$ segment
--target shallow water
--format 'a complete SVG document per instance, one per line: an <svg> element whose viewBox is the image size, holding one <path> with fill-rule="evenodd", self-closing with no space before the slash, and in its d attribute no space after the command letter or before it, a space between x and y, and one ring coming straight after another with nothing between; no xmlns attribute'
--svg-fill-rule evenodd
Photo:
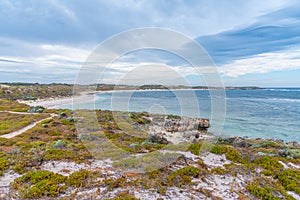
<svg viewBox="0 0 300 200"><path fill-rule="evenodd" d="M281 89L249 90L230 90L226 91L226 109L227 109L225 121L221 135L226 136L248 136L254 138L265 138L282 139L286 141L296 141L300 142L300 88L283 88ZM187 90L165 91L154 91L116 92L108 92L96 94L95 102L87 102L74 105L74 108L81 108L109 110L138 111L145 111L153 113L172 114L195 117L212 118L211 94L207 90ZM217 131L223 124L213 123L213 125L210 129L211 132ZM72 108L72 105L66 105L62 108Z"/></svg>

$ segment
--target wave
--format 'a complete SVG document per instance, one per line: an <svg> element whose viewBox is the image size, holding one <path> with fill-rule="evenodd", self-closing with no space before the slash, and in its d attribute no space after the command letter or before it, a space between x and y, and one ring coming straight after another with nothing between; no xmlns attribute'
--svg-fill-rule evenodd
<svg viewBox="0 0 300 200"><path fill-rule="evenodd" d="M240 100L255 101L281 101L296 102L300 102L300 99L283 98L255 98L241 97L235 98L227 97L226 100Z"/></svg>
<svg viewBox="0 0 300 200"><path fill-rule="evenodd" d="M279 101L294 102L300 102L300 99L296 99L282 98L267 98L263 100Z"/></svg>
<svg viewBox="0 0 300 200"><path fill-rule="evenodd" d="M292 92L300 92L300 88L275 88L277 89L273 88L267 88L269 89L265 89L263 90L273 91L277 91Z"/></svg>

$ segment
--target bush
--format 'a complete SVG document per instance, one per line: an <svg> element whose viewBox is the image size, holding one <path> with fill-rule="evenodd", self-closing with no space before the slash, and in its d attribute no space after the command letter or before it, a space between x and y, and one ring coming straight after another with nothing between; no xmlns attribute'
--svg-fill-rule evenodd
<svg viewBox="0 0 300 200"><path fill-rule="evenodd" d="M58 118L60 119L68 116L67 115L65 112L62 112L58 114Z"/></svg>
<svg viewBox="0 0 300 200"><path fill-rule="evenodd" d="M8 169L8 164L9 164L8 160L4 158L0 158L0 175L2 175L5 170Z"/></svg>
<svg viewBox="0 0 300 200"><path fill-rule="evenodd" d="M192 180L191 177L198 177L200 174L200 169L199 169L195 167L190 166L182 168L178 170L177 170L170 175L167 179L168 179L168 185L172 186L183 187L184 185L188 185L190 184Z"/></svg>
<svg viewBox="0 0 300 200"><path fill-rule="evenodd" d="M14 180L14 181L11 185L12 188L18 190L19 196L22 198L32 198L51 197L55 197L61 192L65 190L66 188L63 184L67 178L67 177L48 171L44 170L39 170L41 171L33 171L29 172L22 176Z"/></svg>
<svg viewBox="0 0 300 200"><path fill-rule="evenodd" d="M181 117L176 115L169 114L167 117L167 119L181 119Z"/></svg>
<svg viewBox="0 0 300 200"><path fill-rule="evenodd" d="M116 189L114 188L124 187L125 183L126 183L126 179L123 177L115 179L107 179L104 181L106 185L107 185L109 190Z"/></svg>
<svg viewBox="0 0 300 200"><path fill-rule="evenodd" d="M68 143L63 140L59 140L57 141L53 144L53 148L60 149L64 148L67 144Z"/></svg>
<svg viewBox="0 0 300 200"><path fill-rule="evenodd" d="M202 143L193 143L195 144L191 144L188 149L189 151L195 155L199 155L200 154L200 150L202 146Z"/></svg>
<svg viewBox="0 0 300 200"><path fill-rule="evenodd" d="M47 160L59 160L68 159L72 159L77 157L75 151L68 150L54 149L51 149L47 150L44 154L44 159Z"/></svg>
<svg viewBox="0 0 300 200"><path fill-rule="evenodd" d="M214 145L212 149L209 151L212 153L220 155L226 153L227 151L227 147L226 146L216 145L218 144Z"/></svg>
<svg viewBox="0 0 300 200"><path fill-rule="evenodd" d="M30 107L28 111L26 112L33 113L43 113L45 109L46 108L44 108L41 106L38 106L34 107Z"/></svg>
<svg viewBox="0 0 300 200"><path fill-rule="evenodd" d="M26 168L26 163L21 163L23 164L19 163L15 165L12 167L12 171L13 170L18 173L21 174L25 173L27 169Z"/></svg>
<svg viewBox="0 0 300 200"><path fill-rule="evenodd" d="M86 184L86 182L89 176L89 172L86 170L80 170L80 171L72 173L69 177L67 181L67 183L69 186L80 187L80 188L85 186Z"/></svg>
<svg viewBox="0 0 300 200"><path fill-rule="evenodd" d="M280 200L280 198L276 196L275 197L272 193L272 190L270 188L266 187L261 187L253 183L249 184L248 184L246 188L249 192L255 196L264 200Z"/></svg>
<svg viewBox="0 0 300 200"><path fill-rule="evenodd" d="M248 161L247 157L245 157L243 158L242 156L236 149L232 148L228 148L226 154L225 154L227 159L232 161L235 162L243 163L247 163Z"/></svg>
<svg viewBox="0 0 300 200"><path fill-rule="evenodd" d="M133 195L129 193L131 192L125 191L118 193L116 197L111 199L112 200L140 200L138 199Z"/></svg>
<svg viewBox="0 0 300 200"><path fill-rule="evenodd" d="M216 174L218 174L223 175L227 173L227 170L220 167L215 168L211 169L211 173Z"/></svg>
<svg viewBox="0 0 300 200"><path fill-rule="evenodd" d="M277 178L287 191L288 190L296 192L298 194L300 194L300 170L292 169L288 169L280 172L274 177Z"/></svg>
<svg viewBox="0 0 300 200"><path fill-rule="evenodd" d="M261 167L269 170L282 169L283 167L284 166L277 161L279 160L273 157L267 156L262 156L264 157L260 157L253 160L253 164L254 163Z"/></svg>

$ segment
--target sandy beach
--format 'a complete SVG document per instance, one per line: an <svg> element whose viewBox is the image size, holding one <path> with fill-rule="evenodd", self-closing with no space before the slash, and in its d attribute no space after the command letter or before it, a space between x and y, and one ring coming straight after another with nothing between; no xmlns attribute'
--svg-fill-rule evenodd
<svg viewBox="0 0 300 200"><path fill-rule="evenodd" d="M28 100L30 101L24 100L20 100L17 102L26 104L30 106L41 106L50 109L55 109L60 107L60 106L73 104L74 103L81 103L93 101L96 93L94 92L85 92L80 95L76 96L65 97L57 98L52 98L33 100Z"/></svg>
<svg viewBox="0 0 300 200"><path fill-rule="evenodd" d="M112 90L98 91L94 91L82 92L81 95L66 97L61 97L49 98L33 100L18 100L19 103L23 103L28 105L31 106L41 106L45 108L52 109L56 109L61 107L61 106L74 104L78 103L93 102L97 96L94 95L102 93L124 92L147 91L165 91L165 89L151 89L145 90L147 89L142 89L140 90ZM178 90L203 90L201 89L171 89L171 91Z"/></svg>

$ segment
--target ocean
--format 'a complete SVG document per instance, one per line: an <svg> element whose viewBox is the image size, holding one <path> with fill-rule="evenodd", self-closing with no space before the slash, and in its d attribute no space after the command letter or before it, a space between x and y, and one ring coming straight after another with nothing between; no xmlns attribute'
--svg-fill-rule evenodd
<svg viewBox="0 0 300 200"><path fill-rule="evenodd" d="M285 141L295 141L300 142L300 88L277 88L275 89L243 90L227 90L225 99L226 105L226 115L224 124L219 122L213 123L209 131L213 133L222 130L218 135L226 137L229 136L247 136L251 138L262 138L281 139ZM80 103L75 105L65 105L61 108L72 108L130 111L136 111L140 112L145 111L152 113L169 114L181 115L191 117L197 117L208 118L213 121L212 114L211 96L209 91L205 90L152 90L142 91L117 91L100 93L96 94L95 101L91 102ZM217 111L215 114L218 115Z"/></svg>

